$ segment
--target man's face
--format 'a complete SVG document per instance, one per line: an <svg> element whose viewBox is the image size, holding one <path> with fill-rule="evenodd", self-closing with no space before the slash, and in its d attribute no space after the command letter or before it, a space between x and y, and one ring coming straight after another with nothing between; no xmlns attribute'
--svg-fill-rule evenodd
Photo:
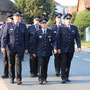
<svg viewBox="0 0 90 90"><path fill-rule="evenodd" d="M56 17L56 23L61 23L61 17Z"/></svg>
<svg viewBox="0 0 90 90"><path fill-rule="evenodd" d="M34 19L34 23L35 25L39 25L39 20L38 19Z"/></svg>
<svg viewBox="0 0 90 90"><path fill-rule="evenodd" d="M14 15L13 18L15 22L20 22L21 21L21 17L18 15Z"/></svg>
<svg viewBox="0 0 90 90"><path fill-rule="evenodd" d="M70 25L71 23L71 19L69 18L65 18L65 23L66 25Z"/></svg>
<svg viewBox="0 0 90 90"><path fill-rule="evenodd" d="M13 22L13 19L9 18L8 17L7 22Z"/></svg>
<svg viewBox="0 0 90 90"><path fill-rule="evenodd" d="M46 29L47 27L47 23L42 23L40 24L42 28L42 29Z"/></svg>

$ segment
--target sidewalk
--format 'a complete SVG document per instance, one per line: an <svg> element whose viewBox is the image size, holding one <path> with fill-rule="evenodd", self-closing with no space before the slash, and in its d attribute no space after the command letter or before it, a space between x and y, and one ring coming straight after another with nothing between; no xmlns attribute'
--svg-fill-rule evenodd
<svg viewBox="0 0 90 90"><path fill-rule="evenodd" d="M8 90L7 86L5 84L4 79L3 81L0 77L0 90Z"/></svg>
<svg viewBox="0 0 90 90"><path fill-rule="evenodd" d="M81 52L85 53L90 54L90 48L85 47L81 47ZM75 48L76 50L77 52L77 47Z"/></svg>

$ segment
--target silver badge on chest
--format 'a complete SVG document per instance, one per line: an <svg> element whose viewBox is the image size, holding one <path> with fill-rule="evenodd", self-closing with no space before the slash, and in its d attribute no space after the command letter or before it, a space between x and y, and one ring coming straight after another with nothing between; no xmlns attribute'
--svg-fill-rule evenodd
<svg viewBox="0 0 90 90"><path fill-rule="evenodd" d="M39 39L43 38L41 37L43 36L39 36Z"/></svg>
<svg viewBox="0 0 90 90"><path fill-rule="evenodd" d="M11 28L10 31L13 31L13 28Z"/></svg>

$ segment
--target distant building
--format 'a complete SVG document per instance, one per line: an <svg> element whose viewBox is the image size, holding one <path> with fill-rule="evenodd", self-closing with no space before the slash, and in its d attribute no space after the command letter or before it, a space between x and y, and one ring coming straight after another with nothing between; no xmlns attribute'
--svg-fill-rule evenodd
<svg viewBox="0 0 90 90"><path fill-rule="evenodd" d="M67 7L62 6L62 5L55 1L56 9L55 11L59 13L62 13L63 15L67 13Z"/></svg>
<svg viewBox="0 0 90 90"><path fill-rule="evenodd" d="M5 21L7 16L7 15L11 13L15 10L13 2L12 2L9 0L0 0L0 22Z"/></svg>
<svg viewBox="0 0 90 90"><path fill-rule="evenodd" d="M77 12L77 8L75 8L69 7L67 11L72 14L72 13Z"/></svg>
<svg viewBox="0 0 90 90"><path fill-rule="evenodd" d="M66 14L67 14L68 7L63 6L55 1L56 9L55 11L58 13L62 13L63 14L62 19L62 23L64 24L63 16Z"/></svg>
<svg viewBox="0 0 90 90"><path fill-rule="evenodd" d="M90 0L78 0L77 11L77 12L86 11L90 11Z"/></svg>

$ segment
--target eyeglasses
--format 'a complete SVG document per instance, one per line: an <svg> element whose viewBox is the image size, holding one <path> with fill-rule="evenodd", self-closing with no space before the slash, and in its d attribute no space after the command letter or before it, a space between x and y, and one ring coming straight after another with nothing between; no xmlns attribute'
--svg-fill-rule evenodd
<svg viewBox="0 0 90 90"><path fill-rule="evenodd" d="M71 20L71 18L66 18L66 20Z"/></svg>

